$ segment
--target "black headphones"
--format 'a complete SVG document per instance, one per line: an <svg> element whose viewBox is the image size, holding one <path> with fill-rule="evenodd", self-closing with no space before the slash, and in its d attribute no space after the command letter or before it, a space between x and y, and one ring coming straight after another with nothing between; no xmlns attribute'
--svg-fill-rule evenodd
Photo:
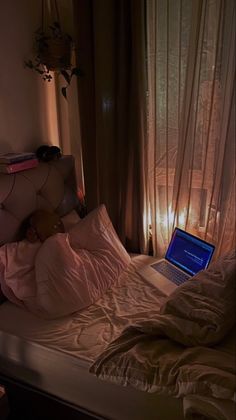
<svg viewBox="0 0 236 420"><path fill-rule="evenodd" d="M43 145L39 147L36 152L36 155L39 161L47 162L61 158L62 155L59 147L55 146L53 146Z"/></svg>

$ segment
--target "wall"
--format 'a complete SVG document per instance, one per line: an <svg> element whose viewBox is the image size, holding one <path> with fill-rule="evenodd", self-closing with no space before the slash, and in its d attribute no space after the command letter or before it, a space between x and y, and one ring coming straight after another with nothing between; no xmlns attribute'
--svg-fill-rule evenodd
<svg viewBox="0 0 236 420"><path fill-rule="evenodd" d="M32 50L33 40L33 33L40 26L41 14L41 1L37 0L12 0L8 1L0 0L0 153L11 151L26 151L35 150L39 144L48 142L43 104L45 93L45 82L34 72L23 66L24 59L29 58Z"/></svg>

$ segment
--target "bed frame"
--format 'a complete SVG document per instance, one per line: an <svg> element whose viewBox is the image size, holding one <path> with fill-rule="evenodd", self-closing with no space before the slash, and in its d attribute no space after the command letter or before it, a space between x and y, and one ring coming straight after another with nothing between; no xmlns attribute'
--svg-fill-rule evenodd
<svg viewBox="0 0 236 420"><path fill-rule="evenodd" d="M22 238L21 226L23 221L33 212L37 209L55 210L61 217L74 209L78 210L79 206L75 176L74 161L73 156L65 156L56 161L45 163L40 163L36 168L10 175L0 174L0 245L17 240ZM109 419L93 412L92 403L91 410L85 409L79 405L75 406L67 402L31 385L20 376L8 377L0 365L0 385L5 386L11 413L9 419L36 420L66 419L71 420L78 419L82 420L99 419ZM153 395L149 398L155 399L160 408L157 418L173 418L173 413L177 413L175 419L182 420L182 401L167 397ZM99 391L106 404L106 388L101 385ZM118 404L122 404L122 396L127 391L121 387Z"/></svg>
<svg viewBox="0 0 236 420"><path fill-rule="evenodd" d="M13 174L0 174L0 245L17 240L21 239L23 234L21 227L25 219L33 212L37 209L43 209L55 211L61 216L65 215L73 209L79 210L80 203L77 194L74 160L73 156L64 156L58 160L47 163L41 163L35 168L23 171ZM48 420L53 418L60 419L76 419L87 420L98 417L87 413L82 409L76 408L40 390L33 388L22 381L7 377L1 373L1 366L0 369L0 382L5 388L11 413L10 419L18 419L31 420L43 419Z"/></svg>
<svg viewBox="0 0 236 420"><path fill-rule="evenodd" d="M89 413L81 407L76 407L69 403L46 393L41 390L32 387L23 382L8 378L0 374L0 383L4 386L7 397L10 413L8 420L50 420L54 419L59 420L92 420L96 419L100 420L104 420L103 418L91 413ZM1 412L0 417L1 419Z"/></svg>
<svg viewBox="0 0 236 420"><path fill-rule="evenodd" d="M77 196L77 192L75 175L74 158L71 156L64 156L58 160L47 163L41 163L35 168L23 171L13 174L0 174L0 245L20 239L22 235L21 228L23 221L33 212L38 209L42 209L56 211L61 217L79 206L79 200Z"/></svg>

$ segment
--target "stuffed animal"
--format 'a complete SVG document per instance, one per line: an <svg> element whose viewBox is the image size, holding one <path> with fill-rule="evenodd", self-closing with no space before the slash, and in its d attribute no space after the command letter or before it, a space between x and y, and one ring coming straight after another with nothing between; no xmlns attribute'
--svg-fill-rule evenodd
<svg viewBox="0 0 236 420"><path fill-rule="evenodd" d="M30 216L27 223L26 232L26 239L31 242L35 242L39 240L43 242L49 237L57 233L64 233L65 231L63 223L60 218L58 214L44 210L37 210Z"/></svg>

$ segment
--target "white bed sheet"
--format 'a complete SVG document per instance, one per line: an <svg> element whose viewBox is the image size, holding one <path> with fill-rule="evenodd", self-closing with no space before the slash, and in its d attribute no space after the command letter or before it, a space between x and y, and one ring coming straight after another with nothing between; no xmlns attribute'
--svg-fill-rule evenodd
<svg viewBox="0 0 236 420"><path fill-rule="evenodd" d="M150 315L151 310L159 307L165 298L154 286L150 285L137 273L137 269L151 259L151 257L143 256L138 256L133 258L131 263L127 270L122 274L114 286L109 289L96 303L84 310L65 317L53 320L45 320L34 315L25 310L7 302L0 306L0 331L4 331L47 347L53 348L92 363L111 341L118 337L123 329L134 322L134 320L147 319Z"/></svg>
<svg viewBox="0 0 236 420"><path fill-rule="evenodd" d="M152 306L156 308L163 302L164 296L155 288L144 281L135 270L150 261L150 257L140 256L132 259L130 267L119 279L115 286L110 289L96 304L83 311L62 319L47 321L43 320L8 302L0 306L0 369L1 373L19 380L79 407L98 414L104 418L118 420L126 420L163 419L172 412L176 420L183 419L181 400L141 392L130 387L126 388L101 381L88 372L89 366L111 341L115 339L126 326L139 316L147 317Z"/></svg>

